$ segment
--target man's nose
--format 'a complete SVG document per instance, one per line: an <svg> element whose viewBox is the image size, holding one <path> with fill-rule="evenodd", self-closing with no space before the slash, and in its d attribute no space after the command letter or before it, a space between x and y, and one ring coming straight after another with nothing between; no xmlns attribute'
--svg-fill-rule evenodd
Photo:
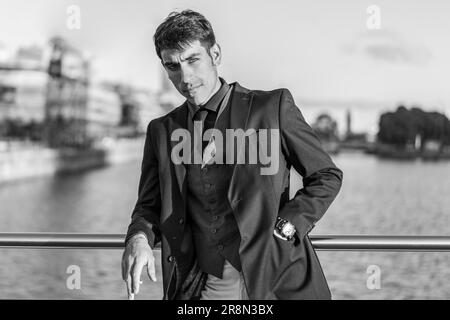
<svg viewBox="0 0 450 320"><path fill-rule="evenodd" d="M190 85L191 84L192 76L192 69L187 66L181 66L180 69L180 80L184 87L186 87Z"/></svg>

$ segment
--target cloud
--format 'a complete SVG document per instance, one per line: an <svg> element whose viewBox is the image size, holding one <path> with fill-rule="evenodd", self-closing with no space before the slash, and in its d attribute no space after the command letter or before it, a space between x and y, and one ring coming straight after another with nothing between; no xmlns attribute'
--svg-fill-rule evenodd
<svg viewBox="0 0 450 320"><path fill-rule="evenodd" d="M342 48L343 52L350 55L355 54L362 55L370 59L392 63L403 63L417 65L425 65L431 60L431 54L427 47L423 45L416 44L406 40L391 32L378 30L371 30L356 37L352 42L345 44Z"/></svg>

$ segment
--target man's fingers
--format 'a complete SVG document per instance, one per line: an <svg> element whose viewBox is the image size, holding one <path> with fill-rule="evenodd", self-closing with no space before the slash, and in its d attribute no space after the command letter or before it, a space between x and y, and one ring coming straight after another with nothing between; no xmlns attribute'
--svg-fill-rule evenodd
<svg viewBox="0 0 450 320"><path fill-rule="evenodd" d="M138 294L139 290L140 279L143 266L144 266L144 264L140 259L136 259L134 265L133 265L131 274L132 276L132 292L136 294Z"/></svg>
<svg viewBox="0 0 450 320"><path fill-rule="evenodd" d="M156 273L154 259L153 257L150 257L147 263L147 271L148 275L152 281L156 282L157 281L156 277Z"/></svg>
<svg viewBox="0 0 450 320"><path fill-rule="evenodd" d="M134 300L134 294L132 292L132 286L131 282L132 282L130 274L128 274L128 276L126 280L127 292L129 301L130 300Z"/></svg>
<svg viewBox="0 0 450 320"><path fill-rule="evenodd" d="M124 258L122 258L121 267L122 265L122 278L125 282L127 278L128 273L129 275L130 265L128 259Z"/></svg>
<svg viewBox="0 0 450 320"><path fill-rule="evenodd" d="M123 279L126 283L128 298L130 300L134 300L134 295L132 291L132 283L131 275L130 273L133 262L130 256L125 257L125 252L124 255L122 259L122 277Z"/></svg>

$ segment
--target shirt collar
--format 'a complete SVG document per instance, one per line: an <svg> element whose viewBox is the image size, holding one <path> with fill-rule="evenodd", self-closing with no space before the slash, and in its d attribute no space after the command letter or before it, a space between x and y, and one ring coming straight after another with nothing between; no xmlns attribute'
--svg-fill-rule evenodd
<svg viewBox="0 0 450 320"><path fill-rule="evenodd" d="M190 115L191 120L192 119L196 112L202 107L212 111L217 112L219 106L221 102L225 96L229 88L229 86L224 79L219 77L220 83L221 81L221 86L217 92L203 105L201 106L196 105L188 101L187 102Z"/></svg>

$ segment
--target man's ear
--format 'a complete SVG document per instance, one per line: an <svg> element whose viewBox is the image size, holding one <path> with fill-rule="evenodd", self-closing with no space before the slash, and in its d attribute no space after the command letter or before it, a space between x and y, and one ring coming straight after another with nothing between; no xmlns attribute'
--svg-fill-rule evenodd
<svg viewBox="0 0 450 320"><path fill-rule="evenodd" d="M220 44L216 43L210 48L210 55L212 59L212 62L214 66L219 66L221 63L221 56L222 58Z"/></svg>

